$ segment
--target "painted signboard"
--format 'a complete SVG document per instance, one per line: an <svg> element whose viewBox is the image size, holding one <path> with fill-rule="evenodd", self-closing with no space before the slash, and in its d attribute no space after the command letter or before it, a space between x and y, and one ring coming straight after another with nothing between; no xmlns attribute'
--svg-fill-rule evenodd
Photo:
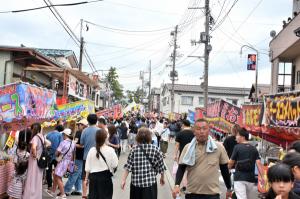
<svg viewBox="0 0 300 199"><path fill-rule="evenodd" d="M0 87L0 123L4 122L7 123L11 122L14 120L22 120L25 118L28 120L32 120L49 119L53 118L55 113L56 99L56 92L25 83L16 83Z"/></svg>
<svg viewBox="0 0 300 199"><path fill-rule="evenodd" d="M99 111L96 113L98 117L103 116L107 118L112 118L116 119L122 117L123 115L122 107L119 103L118 105L115 105L111 108L110 109L106 109Z"/></svg>
<svg viewBox="0 0 300 199"><path fill-rule="evenodd" d="M242 108L243 121L240 125L245 127L247 130L252 131L261 131L260 123L261 125L262 104L257 104L253 105L243 105Z"/></svg>
<svg viewBox="0 0 300 199"><path fill-rule="evenodd" d="M300 92L292 92L290 93L282 93L274 95L265 96L264 105L265 105L264 122L265 125L275 126L288 127L299 127L300 125Z"/></svg>
<svg viewBox="0 0 300 199"><path fill-rule="evenodd" d="M81 99L86 99L87 95L87 90L88 92L87 85L81 82L75 77L73 75L69 74L69 85L68 94L78 98Z"/></svg>
<svg viewBox="0 0 300 199"><path fill-rule="evenodd" d="M82 117L87 117L87 115L91 113L95 113L95 111L94 102L89 100L81 100L83 101L79 101L71 103L60 105L57 106L57 109L55 113L55 119L64 118L62 119L67 119L81 116Z"/></svg>

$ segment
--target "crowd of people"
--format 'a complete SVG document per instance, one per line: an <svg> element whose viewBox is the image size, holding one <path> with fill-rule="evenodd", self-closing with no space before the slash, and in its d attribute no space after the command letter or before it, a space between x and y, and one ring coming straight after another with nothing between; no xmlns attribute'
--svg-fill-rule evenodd
<svg viewBox="0 0 300 199"><path fill-rule="evenodd" d="M85 119L81 119L75 123L77 127L75 131L65 127L61 120L57 124L54 131L44 133L40 123L35 123L20 132L16 143L17 147L14 158L15 171L8 190L8 194L11 199L42 199L44 180L47 185L45 192L53 198L66 198L70 195L77 195L83 198L96 199L112 199L114 191L112 178L118 167L124 171L121 180L121 188L125 189L127 177L131 172L130 191L130 199L157 199L158 193L157 175L160 175L159 184L164 186L166 166L164 162L169 144L175 142L174 161L178 166L175 172L175 185L172 191L173 198L180 198L180 194L184 191L186 199L219 199L221 190L219 180L219 170L222 176L227 189L226 197L245 199L257 198L256 173L263 173L259 152L249 141L249 132L235 124L232 129L232 135L227 137L223 142L218 142L210 133L210 124L204 119L196 120L192 128L189 120L170 121L165 118L145 118L138 115L133 115L115 120L99 117L95 114L91 114ZM295 142L288 153L281 162L269 168L267 176L270 186L269 192L263 196L267 199L298 199L300 192L300 142ZM119 165L119 158L122 154L128 156L125 165ZM68 177L67 182L63 184L63 177Z"/></svg>
<svg viewBox="0 0 300 199"><path fill-rule="evenodd" d="M14 159L15 167L15 171L8 190L8 194L10 198L41 199L44 191L51 197L56 198L66 198L70 195L77 195L83 198L102 199L108 199L113 197L113 184L112 177L118 166L118 159L121 154L127 154L128 158L127 162L124 166L124 174L122 180L122 188L124 190L127 176L131 171L130 198L157 198L157 192L156 175L161 174L160 183L162 186L165 182L164 172L166 169L163 158L165 158L168 147L168 143L180 130L180 124L174 121L172 128L168 119L146 118L137 115L133 115L115 120L110 120L109 118L99 117L95 114L91 114L85 119L81 119L76 122L76 130L66 129L62 120L59 120L53 131L45 132L40 123L33 123L31 127L20 131L16 143L17 147ZM63 184L63 177L67 177L67 182ZM43 191L43 184L47 183L47 188Z"/></svg>

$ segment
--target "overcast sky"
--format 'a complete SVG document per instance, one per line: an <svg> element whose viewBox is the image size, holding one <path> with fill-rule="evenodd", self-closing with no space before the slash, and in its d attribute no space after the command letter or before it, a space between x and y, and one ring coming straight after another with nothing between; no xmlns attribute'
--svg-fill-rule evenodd
<svg viewBox="0 0 300 199"><path fill-rule="evenodd" d="M157 87L164 83L170 82L168 75L171 69L165 65L171 64L170 56L172 49L170 32L174 30L175 26L179 24L178 43L179 47L178 54L182 56L177 59L176 67L180 79L175 83L194 84L201 84L200 78L203 74L203 64L200 60L186 57L190 55L203 56L203 45L191 46L190 39L199 40L200 32L204 31L204 21L202 9L188 9L188 7L204 7L204 0L103 0L105 1L76 6L64 7L57 7L57 9L74 32L79 36L80 28L80 18L100 26L89 25L89 31L83 31L87 51L97 69L107 70L111 66L116 67L120 78L120 83L124 86L124 90L133 89L142 84L139 78L139 71L149 72L149 60L151 60L152 70L152 85ZM270 71L271 66L268 57L269 43L271 39L269 32L274 29L277 33L282 29L282 21L292 16L292 0L239 0L225 19L224 23L213 31L211 42L213 50L210 55L209 80L209 85L219 86L250 87L255 80L255 72L246 70L247 54L254 51L245 49L241 57L239 52L242 45L251 44L260 51L258 83L270 83ZM62 49L71 49L78 55L79 49L48 9L27 12L1 14L0 22L1 30L0 45L18 46L22 44L28 47ZM46 5L43 0L11 0L2 2L1 11L16 10ZM224 17L235 0L211 0L210 4L212 15L218 24ZM52 0L53 4L76 2L81 0ZM85 62L84 71L92 71Z"/></svg>

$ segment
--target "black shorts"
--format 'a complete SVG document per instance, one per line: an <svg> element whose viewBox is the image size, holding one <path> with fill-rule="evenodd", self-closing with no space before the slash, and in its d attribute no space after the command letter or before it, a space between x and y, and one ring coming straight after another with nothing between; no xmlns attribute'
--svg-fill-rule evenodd
<svg viewBox="0 0 300 199"><path fill-rule="evenodd" d="M85 180L86 174L85 170L85 166L86 160L83 160L82 173L81 178L82 176L82 180Z"/></svg>

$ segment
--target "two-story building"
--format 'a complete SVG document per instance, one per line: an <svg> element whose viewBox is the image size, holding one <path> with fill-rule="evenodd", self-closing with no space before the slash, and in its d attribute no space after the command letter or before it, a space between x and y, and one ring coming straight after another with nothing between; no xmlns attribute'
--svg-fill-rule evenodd
<svg viewBox="0 0 300 199"><path fill-rule="evenodd" d="M270 60L272 64L271 75L271 93L274 94L280 92L285 92L300 89L300 13L300 0L293 0L293 10L290 17L287 16L287 19L283 19L284 21L282 30L277 34L273 31L271 33L272 39L269 45L270 47Z"/></svg>
<svg viewBox="0 0 300 199"><path fill-rule="evenodd" d="M181 113L185 113L189 110L193 110L197 107L204 107L204 92L203 88L199 85L195 85L175 84L174 87L174 97L175 101L174 112ZM223 87L209 86L208 89L208 103L210 103L220 99L226 100L228 102L239 106L244 103L249 101L248 96L249 98L250 88ZM160 98L160 111L166 114L171 113L171 96L172 84L165 84L163 86Z"/></svg>
<svg viewBox="0 0 300 199"><path fill-rule="evenodd" d="M35 85L57 91L57 97L66 99L70 102L85 99L95 100L96 93L99 87L99 82L96 80L89 77L87 73L82 72L78 70L78 63L74 52L70 50L50 49L46 49L30 48L22 46L21 47L11 46L0 46L0 86L12 83L19 81L28 82Z"/></svg>

